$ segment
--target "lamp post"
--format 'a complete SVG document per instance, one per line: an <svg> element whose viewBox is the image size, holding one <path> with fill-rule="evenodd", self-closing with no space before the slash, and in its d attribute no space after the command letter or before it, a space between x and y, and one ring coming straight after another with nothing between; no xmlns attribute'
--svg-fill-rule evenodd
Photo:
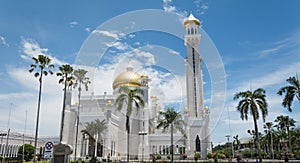
<svg viewBox="0 0 300 163"><path fill-rule="evenodd" d="M138 133L140 134L138 135L142 135L142 163L143 163L144 153L144 136L148 134L144 131L142 131Z"/></svg>

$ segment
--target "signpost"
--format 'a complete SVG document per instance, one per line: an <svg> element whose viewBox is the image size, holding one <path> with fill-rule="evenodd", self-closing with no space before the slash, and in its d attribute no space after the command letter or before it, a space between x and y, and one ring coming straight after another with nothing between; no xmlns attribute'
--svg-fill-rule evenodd
<svg viewBox="0 0 300 163"><path fill-rule="evenodd" d="M53 158L52 157L53 149L53 143L51 142L47 142L45 145L45 147L44 158L49 159Z"/></svg>

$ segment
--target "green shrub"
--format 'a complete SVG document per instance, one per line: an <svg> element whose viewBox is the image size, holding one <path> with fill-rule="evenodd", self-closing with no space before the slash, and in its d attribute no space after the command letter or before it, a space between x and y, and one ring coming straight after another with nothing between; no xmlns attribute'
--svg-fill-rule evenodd
<svg viewBox="0 0 300 163"><path fill-rule="evenodd" d="M156 157L156 159L159 159L157 160L161 159L161 155L159 154L157 154Z"/></svg>
<svg viewBox="0 0 300 163"><path fill-rule="evenodd" d="M210 159L212 158L212 153L210 152L207 154L207 158Z"/></svg>
<svg viewBox="0 0 300 163"><path fill-rule="evenodd" d="M216 157L223 159L227 158L226 157L226 155L222 153L218 153L218 156Z"/></svg>
<svg viewBox="0 0 300 163"><path fill-rule="evenodd" d="M197 160L201 158L201 156L200 152L195 152L194 155L194 159Z"/></svg>

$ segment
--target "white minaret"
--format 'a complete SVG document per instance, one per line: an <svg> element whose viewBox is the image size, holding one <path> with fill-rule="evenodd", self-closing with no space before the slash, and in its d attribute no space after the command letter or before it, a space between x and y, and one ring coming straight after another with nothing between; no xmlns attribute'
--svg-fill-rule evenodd
<svg viewBox="0 0 300 163"><path fill-rule="evenodd" d="M148 160L149 158L149 135L149 93L149 87L148 85L151 80L147 75L141 75L140 81L141 85L141 89L143 90L144 94L143 101L144 99L144 108L140 110L139 114L140 118L139 117L140 121L139 138L139 159L142 160Z"/></svg>
<svg viewBox="0 0 300 163"><path fill-rule="evenodd" d="M199 48L200 44L201 36L198 32L198 29L200 25L200 21L191 14L190 15L184 22L184 26L186 30L186 33L184 37L184 41L186 48L187 46L186 68L186 76L187 94L187 98L188 116L191 117L202 117L203 115L202 111L204 107L203 104L203 91L202 68L202 59L199 52Z"/></svg>
<svg viewBox="0 0 300 163"><path fill-rule="evenodd" d="M188 18L184 20L184 25L186 32L184 39L184 43L187 48L186 67L187 106L185 110L185 120L187 124L186 133L187 133L186 148L187 154L193 157L194 152L200 152L203 159L207 156L208 144L210 144L210 136L209 125L209 117L206 113L204 109L203 87L202 70L202 59L199 50L201 36L199 32L200 21L196 18L191 13Z"/></svg>

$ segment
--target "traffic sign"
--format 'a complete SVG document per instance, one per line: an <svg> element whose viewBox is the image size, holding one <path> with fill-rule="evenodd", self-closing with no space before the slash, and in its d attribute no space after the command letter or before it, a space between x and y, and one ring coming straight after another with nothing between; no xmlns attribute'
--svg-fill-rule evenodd
<svg viewBox="0 0 300 163"><path fill-rule="evenodd" d="M44 153L44 157L45 159L49 159L52 158L52 154L53 156L52 151L45 151Z"/></svg>
<svg viewBox="0 0 300 163"><path fill-rule="evenodd" d="M47 142L45 145L46 150L52 150L53 146L53 143L51 142Z"/></svg>

